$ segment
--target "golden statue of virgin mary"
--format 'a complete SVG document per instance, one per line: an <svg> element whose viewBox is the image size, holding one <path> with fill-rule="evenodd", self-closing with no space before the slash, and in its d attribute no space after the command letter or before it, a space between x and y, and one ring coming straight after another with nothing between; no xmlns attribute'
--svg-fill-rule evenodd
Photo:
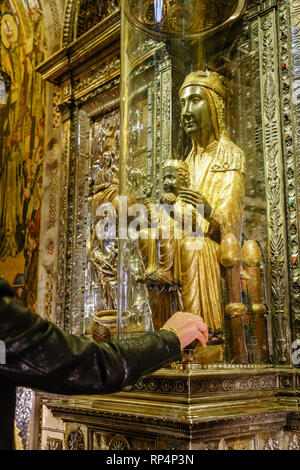
<svg viewBox="0 0 300 470"><path fill-rule="evenodd" d="M231 234L240 240L243 206L245 165L244 153L229 138L226 131L226 102L228 90L227 82L225 78L216 73L198 71L188 75L184 81L179 93L181 108L181 121L185 132L192 140L192 149L185 161L190 173L190 188L180 192L181 199L186 203L195 205L204 204L204 243L200 249L194 249L190 239L182 239L180 249L182 298L184 310L201 316L210 328L215 331L223 328L223 311L222 307L221 286L220 243L224 235Z"/></svg>
<svg viewBox="0 0 300 470"><path fill-rule="evenodd" d="M151 284L157 284L160 293L159 302L150 295L155 326L160 328L163 317L161 311L163 305L165 314L170 314L172 303L184 311L200 315L211 330L212 338L211 345L216 347L204 352L197 348L197 358L202 362L219 362L223 356L221 343L215 343L213 338L221 338L224 331L224 312L230 316L245 314L245 307L241 301L240 278L240 261L239 257L244 191L245 163L244 153L227 136L225 119L226 113L227 83L225 79L216 73L198 71L187 76L179 92L181 107L181 121L185 132L192 139L192 149L184 162L179 160L166 161L163 167L163 179L164 193L162 202L172 205L183 212L190 211L194 227L201 227L202 239L196 238L193 231L180 230L181 236L175 236L176 223L174 215L162 218L163 210L158 215L159 237L155 240L147 237L139 243L146 274L142 278L151 289ZM226 309L223 301L221 285L223 276L226 293ZM169 220L171 229L167 238L164 235L164 225ZM176 298L170 290L170 285L176 292Z"/></svg>

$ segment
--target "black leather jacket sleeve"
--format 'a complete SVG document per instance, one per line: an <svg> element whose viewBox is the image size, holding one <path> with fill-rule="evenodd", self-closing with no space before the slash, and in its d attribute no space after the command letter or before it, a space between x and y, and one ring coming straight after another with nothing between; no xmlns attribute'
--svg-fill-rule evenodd
<svg viewBox="0 0 300 470"><path fill-rule="evenodd" d="M153 333L148 333L138 338L125 341L115 341L108 343L97 343L88 339L74 336L63 331L53 324L32 313L19 302L12 298L13 291L7 283L0 279L0 340L5 343L6 351L6 364L0 366L0 382L5 382L17 386L36 388L48 392L68 395L83 394L96 394L116 392L128 385L136 382L140 377L156 370L170 362L181 359L180 342L174 333L164 330Z"/></svg>

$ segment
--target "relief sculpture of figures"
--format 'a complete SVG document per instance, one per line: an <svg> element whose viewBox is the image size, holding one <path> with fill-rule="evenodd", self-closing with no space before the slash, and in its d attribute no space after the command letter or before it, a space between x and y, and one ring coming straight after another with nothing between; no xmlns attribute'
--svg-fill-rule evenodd
<svg viewBox="0 0 300 470"><path fill-rule="evenodd" d="M94 268L95 279L101 290L101 303L99 307L105 309L116 309L117 305L117 263L118 241L114 234L110 237L103 239L99 238L97 234L97 224L101 222L102 216L98 214L97 210L100 206L114 201L118 194L118 157L115 139L106 133L101 155L101 163L100 168L96 175L93 190L94 193L92 203L92 209L95 226L91 238L88 256Z"/></svg>

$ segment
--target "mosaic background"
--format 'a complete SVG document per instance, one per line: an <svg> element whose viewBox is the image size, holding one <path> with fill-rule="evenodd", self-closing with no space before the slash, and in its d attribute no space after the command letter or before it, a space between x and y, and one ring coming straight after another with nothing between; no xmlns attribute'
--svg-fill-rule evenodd
<svg viewBox="0 0 300 470"><path fill-rule="evenodd" d="M1 30L1 52L2 68L11 78L11 89L7 96L7 106L0 110L0 274L4 276L14 285L18 298L24 300L27 306L35 310L37 290L37 277L42 190L42 178L44 154L45 106L45 85L42 81L41 75L35 72L36 66L45 59L46 47L44 17L39 0L3 0L2 5Z"/></svg>

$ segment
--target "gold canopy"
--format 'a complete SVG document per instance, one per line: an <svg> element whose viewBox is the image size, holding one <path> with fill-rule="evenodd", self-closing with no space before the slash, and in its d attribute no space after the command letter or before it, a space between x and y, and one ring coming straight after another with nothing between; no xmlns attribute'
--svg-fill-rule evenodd
<svg viewBox="0 0 300 470"><path fill-rule="evenodd" d="M243 11L245 6L246 0L185 0L164 0L160 3L155 0L146 0L142 8L139 2L132 0L127 0L124 2L126 15L130 21L134 23L137 28L142 29L152 35L167 36L181 36L184 34L186 38L193 38L197 39L200 35L209 33L237 19Z"/></svg>

